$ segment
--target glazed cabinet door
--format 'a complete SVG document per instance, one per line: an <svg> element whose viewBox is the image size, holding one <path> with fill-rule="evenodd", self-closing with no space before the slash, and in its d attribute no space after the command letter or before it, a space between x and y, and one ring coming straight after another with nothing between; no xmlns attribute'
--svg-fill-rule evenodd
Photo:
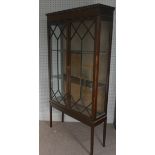
<svg viewBox="0 0 155 155"><path fill-rule="evenodd" d="M65 101L66 99L66 60L65 62L66 56L66 46L67 34L66 29L67 31L67 25L64 23L52 23L54 24L50 24L48 28L49 29L49 33L48 31L50 38L49 40L50 44L50 64L49 62L50 70L50 74L49 72L51 79L50 78L51 86L50 90L51 100L54 102L56 102L62 105L66 105Z"/></svg>
<svg viewBox="0 0 155 155"><path fill-rule="evenodd" d="M91 118L92 116L92 95L93 75L93 67L94 47L94 40L95 24L95 20L93 19L83 19L71 22L71 95L72 101L71 105L72 109L83 114L84 115Z"/></svg>

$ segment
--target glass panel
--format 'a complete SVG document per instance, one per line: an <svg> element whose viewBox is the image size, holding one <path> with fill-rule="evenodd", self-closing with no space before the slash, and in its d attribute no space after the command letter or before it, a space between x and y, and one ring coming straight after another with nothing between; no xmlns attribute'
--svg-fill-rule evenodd
<svg viewBox="0 0 155 155"><path fill-rule="evenodd" d="M82 46L83 44L83 52L86 52L84 53L88 52L87 53L90 52L92 53L94 50L94 41L91 37L90 33L87 33L83 39Z"/></svg>
<svg viewBox="0 0 155 155"><path fill-rule="evenodd" d="M65 105L65 97L66 93L65 88L66 90L65 84L66 86L65 77L65 73L66 63L64 59L65 58L65 54L66 38L66 26L62 24L58 24L56 25L52 25L50 30L51 38L51 42L52 50L51 48L52 58L51 62L52 64L52 77L51 81L52 85L51 92L52 96L52 100L61 104Z"/></svg>
<svg viewBox="0 0 155 155"><path fill-rule="evenodd" d="M109 42L110 38L109 39L110 35L110 32L112 27L112 23L108 21L101 21L101 36L100 40L101 38L100 43L100 51L103 52L109 52L110 48L109 46Z"/></svg>
<svg viewBox="0 0 155 155"><path fill-rule="evenodd" d="M105 113L105 96L107 95L105 89L106 91L105 87L108 73L108 62L110 50L110 39L111 25L113 23L106 21L102 21L101 24L101 38L100 47L99 64L99 69L98 90L97 107L97 114L96 112L97 117Z"/></svg>
<svg viewBox="0 0 155 155"><path fill-rule="evenodd" d="M76 22L72 23L71 30L71 88L72 104L72 108L76 111L80 112L89 117L91 116L92 106L92 91L93 71L93 66L94 46L94 32L95 24L93 20L82 20L84 21Z"/></svg>

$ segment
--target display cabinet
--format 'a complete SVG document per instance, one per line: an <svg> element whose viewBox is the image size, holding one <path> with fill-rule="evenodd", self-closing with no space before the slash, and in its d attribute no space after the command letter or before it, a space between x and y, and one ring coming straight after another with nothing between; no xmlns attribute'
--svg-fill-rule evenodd
<svg viewBox="0 0 155 155"><path fill-rule="evenodd" d="M106 129L107 119L107 112L108 94L109 80L111 49L112 36L113 14L114 9L115 8L99 4L89 6L66 10L47 14L48 45L48 60L49 82L49 91L50 113L50 125L52 128L52 107L56 108L62 112L62 123L64 120L64 114L68 115L91 127L91 135L90 155L93 155L94 135L94 127L102 123L103 123L103 146L105 146Z"/></svg>

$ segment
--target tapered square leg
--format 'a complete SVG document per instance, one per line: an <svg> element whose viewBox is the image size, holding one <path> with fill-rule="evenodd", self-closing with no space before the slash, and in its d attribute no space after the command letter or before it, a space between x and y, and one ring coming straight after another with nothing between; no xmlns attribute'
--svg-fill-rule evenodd
<svg viewBox="0 0 155 155"><path fill-rule="evenodd" d="M64 112L62 112L62 122L64 122Z"/></svg>
<svg viewBox="0 0 155 155"><path fill-rule="evenodd" d="M50 127L52 127L52 105L50 105Z"/></svg>
<svg viewBox="0 0 155 155"><path fill-rule="evenodd" d="M91 140L90 151L90 155L93 155L94 145L94 127L91 127Z"/></svg>
<svg viewBox="0 0 155 155"><path fill-rule="evenodd" d="M106 130L107 122L107 118L106 118L103 125L103 147L105 147L106 135Z"/></svg>

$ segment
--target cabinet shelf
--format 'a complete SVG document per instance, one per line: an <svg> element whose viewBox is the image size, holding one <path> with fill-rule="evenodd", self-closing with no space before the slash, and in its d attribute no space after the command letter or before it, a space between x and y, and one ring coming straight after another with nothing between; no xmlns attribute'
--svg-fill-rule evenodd
<svg viewBox="0 0 155 155"><path fill-rule="evenodd" d="M80 84L80 80L81 81L81 85L84 86L91 88L93 87L93 81L78 77L72 76L71 77L71 83ZM53 75L52 78L59 79L61 79L62 81L62 79L66 80L66 76L64 73L64 76L60 75ZM99 82L98 85L98 87L105 87L106 84Z"/></svg>
<svg viewBox="0 0 155 155"><path fill-rule="evenodd" d="M80 53L85 54L94 54L94 51L82 50L83 51L77 50L71 50L71 54L82 54ZM65 50L54 50L56 49L52 50L52 52L55 52L64 53L68 50L63 49ZM100 54L108 54L110 50L105 50L107 51L100 51Z"/></svg>

